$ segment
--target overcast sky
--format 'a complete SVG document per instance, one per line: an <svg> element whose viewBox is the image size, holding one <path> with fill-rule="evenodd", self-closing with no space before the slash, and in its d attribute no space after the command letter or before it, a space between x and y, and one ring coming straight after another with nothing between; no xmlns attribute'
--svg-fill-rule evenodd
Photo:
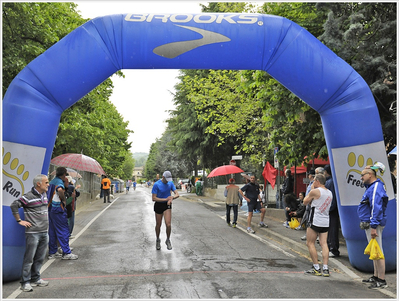
<svg viewBox="0 0 399 301"><path fill-rule="evenodd" d="M114 76L111 78L114 84L114 92L110 99L124 119L125 121L129 121L129 129L135 132L129 136L129 142L132 142L132 152L144 152L148 153L151 145L156 139L161 137L166 127L165 121L170 116L166 111L174 109L171 92L174 93L174 86L177 82L178 70L167 70L163 69L155 70L145 70L139 69L133 70L123 69L126 78L121 78ZM199 3L207 4L207 2L187 1L150 1L73 1L78 5L78 9L83 18L93 18L101 16L123 13L201 13L201 8Z"/></svg>

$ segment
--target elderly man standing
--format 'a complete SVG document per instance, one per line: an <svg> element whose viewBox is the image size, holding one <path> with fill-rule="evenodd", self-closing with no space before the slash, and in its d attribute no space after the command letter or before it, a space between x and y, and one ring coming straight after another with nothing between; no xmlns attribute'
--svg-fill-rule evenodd
<svg viewBox="0 0 399 301"><path fill-rule="evenodd" d="M226 221L228 225L228 226L232 226L236 228L238 216L238 205L243 203L240 201L239 194L239 188L235 183L235 179L230 177L229 181L229 185L225 187L224 195L226 198ZM230 214L231 208L233 208L233 212L234 216L232 225L230 222L231 221Z"/></svg>
<svg viewBox="0 0 399 301"><path fill-rule="evenodd" d="M365 230L366 236L368 241L374 238L378 243L383 254L382 239L382 232L386 224L387 218L386 210L388 202L388 197L384 187L384 183L376 177L379 170L382 176L386 168L382 163L378 162L372 166L366 166L361 175L361 178L366 188L365 192L358 207L358 214L360 221L360 227ZM373 276L362 282L372 284L368 287L371 289L380 289L388 286L385 277L385 259L373 260L374 272Z"/></svg>
<svg viewBox="0 0 399 301"><path fill-rule="evenodd" d="M48 189L49 183L47 176L43 175L36 175L33 180L33 186L31 190L15 201L10 206L12 212L18 224L25 227L26 248L23 261L21 283L21 290L28 292L33 291L32 286L48 286L48 281L41 279L40 271L47 253L48 241L48 211L47 209L48 201L46 193ZM23 208L26 220L21 220L18 209Z"/></svg>

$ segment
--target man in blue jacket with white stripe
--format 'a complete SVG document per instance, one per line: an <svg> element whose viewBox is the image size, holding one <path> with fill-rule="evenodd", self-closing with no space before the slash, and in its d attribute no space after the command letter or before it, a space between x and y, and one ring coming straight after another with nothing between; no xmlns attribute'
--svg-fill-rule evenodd
<svg viewBox="0 0 399 301"><path fill-rule="evenodd" d="M382 232L386 224L387 218L386 210L388 202L388 197L383 182L377 178L377 174L378 170L382 176L386 168L382 163L378 162L371 166L366 166L361 175L362 180L366 188L366 190L358 207L358 214L360 221L360 228L365 230L368 242L373 238L375 238L379 245L383 254L382 239ZM377 289L388 287L385 278L385 259L373 260L374 270L374 275L368 279L362 282L371 284L368 288Z"/></svg>

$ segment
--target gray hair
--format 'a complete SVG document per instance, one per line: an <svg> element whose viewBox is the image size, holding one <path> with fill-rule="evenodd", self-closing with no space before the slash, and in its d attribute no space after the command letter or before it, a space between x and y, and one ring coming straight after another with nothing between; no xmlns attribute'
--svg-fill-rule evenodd
<svg viewBox="0 0 399 301"><path fill-rule="evenodd" d="M324 172L324 168L322 167L318 167L315 169L315 173L316 175L319 174L323 174Z"/></svg>
<svg viewBox="0 0 399 301"><path fill-rule="evenodd" d="M37 183L41 182L44 177L48 177L47 176L42 174L39 174L35 176L33 180L33 184L35 188L37 185Z"/></svg>
<svg viewBox="0 0 399 301"><path fill-rule="evenodd" d="M325 178L324 174L318 174L315 176L315 180L317 180L321 185L325 185L326 181L326 176Z"/></svg>

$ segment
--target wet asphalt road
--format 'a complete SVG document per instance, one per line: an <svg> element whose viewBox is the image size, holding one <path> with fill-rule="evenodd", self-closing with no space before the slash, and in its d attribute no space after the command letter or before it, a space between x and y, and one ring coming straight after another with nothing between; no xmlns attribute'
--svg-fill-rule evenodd
<svg viewBox="0 0 399 301"><path fill-rule="evenodd" d="M70 242L75 254L80 255L78 260L70 261L57 259L48 261L43 267L42 278L50 281L49 287L36 287L33 292L20 292L18 281L3 284L3 298L56 299L154 299L158 298L177 299L200 299L239 298L244 299L307 298L324 299L347 298L388 298L378 292L365 289L364 285L351 281L345 273L334 272L329 278L303 275L303 271L310 268L311 264L308 259L279 244L263 239L259 236L248 234L240 227L235 229L226 226L223 207L208 208L200 202L180 198L173 201L172 220L172 250L167 250L164 242L166 237L164 224L161 230L162 248L158 252L155 248L155 221L150 188L139 187L136 191L119 195L112 204L105 204L99 199L76 216L76 238Z"/></svg>

